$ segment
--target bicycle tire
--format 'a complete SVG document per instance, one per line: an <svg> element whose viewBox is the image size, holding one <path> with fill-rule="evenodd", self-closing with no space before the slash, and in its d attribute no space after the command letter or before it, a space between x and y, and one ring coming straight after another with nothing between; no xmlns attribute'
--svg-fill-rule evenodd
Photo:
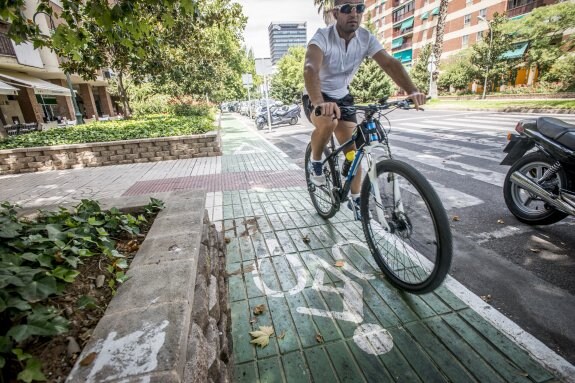
<svg viewBox="0 0 575 383"><path fill-rule="evenodd" d="M439 197L425 177L414 168L406 163L395 160L384 160L376 164L377 178L393 173L408 182L412 186L401 190L401 202L404 208L403 217L391 212L398 203L392 195L386 220L390 225L392 231L385 231L377 221L377 212L369 207L377 203L370 178L366 176L362 185L360 210L362 217L362 224L369 248L376 262L390 283L395 287L414 294L424 294L432 291L442 283L449 271L452 258L452 237L448 217ZM418 202L415 208L406 205L407 197L416 195L416 192L424 203ZM423 210L424 205L430 216L426 221L426 217L417 217ZM385 212L383 198L390 199L385 194L382 198L382 208ZM427 273L423 279L418 276L422 271ZM380 249L379 244L384 240L385 249ZM401 178L395 178L402 187ZM379 180L377 190L381 194ZM390 177L385 182L389 183Z"/></svg>
<svg viewBox="0 0 575 383"><path fill-rule="evenodd" d="M335 215L339 209L340 204L338 198L334 194L334 188L336 184L336 167L333 159L330 159L324 167L324 173L326 177L327 183L325 187L318 187L312 184L310 177L311 173L311 143L307 145L304 164L305 169L306 183L311 200L314 207L320 216L325 219L329 219ZM328 148L324 148L324 154L326 158L331 152Z"/></svg>

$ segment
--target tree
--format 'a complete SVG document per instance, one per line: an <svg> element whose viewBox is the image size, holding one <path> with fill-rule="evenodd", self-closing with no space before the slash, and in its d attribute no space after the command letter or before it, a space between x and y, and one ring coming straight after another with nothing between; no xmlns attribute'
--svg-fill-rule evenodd
<svg viewBox="0 0 575 383"><path fill-rule="evenodd" d="M350 92L355 98L356 102L364 103L367 102L374 102L384 97L389 97L394 89L394 85L390 78L384 73L376 62L370 58L368 58L363 62L350 85Z"/></svg>
<svg viewBox="0 0 575 383"><path fill-rule="evenodd" d="M301 100L304 84L303 70L306 52L306 48L302 47L291 47L286 55L280 59L277 65L277 72L273 77L271 81L271 88L270 95L274 98L290 104L295 102Z"/></svg>
<svg viewBox="0 0 575 383"><path fill-rule="evenodd" d="M477 69L471 62L471 57L473 53L472 49L467 49L454 56L451 60L443 62L442 65L438 81L439 88L443 90L449 91L451 87L457 90L461 90L466 89L469 85L477 76Z"/></svg>
<svg viewBox="0 0 575 383"><path fill-rule="evenodd" d="M513 38L510 34L506 33L505 25L509 20L503 15L495 13L492 20L488 23L493 38L491 42L490 32L485 32L482 40L472 46L471 62L477 69L477 76L483 83L487 74L487 68L489 68L488 85L489 90L494 83L500 82L507 83L513 76L513 69L517 64L519 59L509 58L505 58L504 54L512 49L513 45Z"/></svg>
<svg viewBox="0 0 575 383"><path fill-rule="evenodd" d="M410 72L410 76L416 86L420 91L425 93L429 93L429 77L428 64L429 58L431 54L432 48L431 44L427 44L420 50L414 65L412 67Z"/></svg>
<svg viewBox="0 0 575 383"><path fill-rule="evenodd" d="M334 19L333 14L331 11L333 8L334 4L334 0L314 0L314 4L318 9L318 14L322 14L324 21L326 25L330 25L334 23L335 21L335 17Z"/></svg>
<svg viewBox="0 0 575 383"><path fill-rule="evenodd" d="M509 22L505 27L506 32L511 33L516 41L529 41L529 49L526 55L526 63L530 66L537 66L540 72L544 73L548 71L559 58L566 52L572 50L575 46L575 34L567 32L575 26L575 4L571 1L567 1L552 5L537 8L523 18Z"/></svg>
<svg viewBox="0 0 575 383"><path fill-rule="evenodd" d="M437 67L439 67L440 62L443 51L443 43L444 37L445 23L448 11L449 0L440 0L438 19L436 29L436 39L432 51L434 55ZM429 93L434 98L437 94L437 87L438 71L435 71L432 75L431 89L429 89Z"/></svg>
<svg viewBox="0 0 575 383"><path fill-rule="evenodd" d="M575 90L575 53L567 53L559 58L551 67L542 77L542 80L550 82L557 82L561 83L561 90L566 91L571 91Z"/></svg>

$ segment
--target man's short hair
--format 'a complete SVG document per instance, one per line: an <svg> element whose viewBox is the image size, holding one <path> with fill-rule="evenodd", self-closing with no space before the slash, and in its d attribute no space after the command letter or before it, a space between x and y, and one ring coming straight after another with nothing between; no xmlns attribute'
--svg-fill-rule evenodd
<svg viewBox="0 0 575 383"><path fill-rule="evenodd" d="M343 4L348 3L349 0L334 0L334 5L339 5Z"/></svg>

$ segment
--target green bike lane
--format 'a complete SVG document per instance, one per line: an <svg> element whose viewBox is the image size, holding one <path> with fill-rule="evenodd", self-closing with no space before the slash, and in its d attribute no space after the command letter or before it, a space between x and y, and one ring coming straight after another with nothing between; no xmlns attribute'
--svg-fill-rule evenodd
<svg viewBox="0 0 575 383"><path fill-rule="evenodd" d="M267 175L265 186L258 184L258 176L249 189L222 191L221 196L221 227L226 238L235 372L235 382L382 382L393 381L416 382L530 382L569 381L573 367L527 334L522 334L521 342L529 352L508 334L522 332L513 323L468 291L451 278L433 293L419 296L401 292L387 283L367 248L360 224L353 221L350 213L344 206L331 220L324 220L317 215L309 199L301 169L254 130L248 129L241 120L225 115L222 120L222 173L250 173ZM254 347L250 333L261 326L272 326L274 334L265 348ZM256 307L263 308L263 313L255 315Z"/></svg>

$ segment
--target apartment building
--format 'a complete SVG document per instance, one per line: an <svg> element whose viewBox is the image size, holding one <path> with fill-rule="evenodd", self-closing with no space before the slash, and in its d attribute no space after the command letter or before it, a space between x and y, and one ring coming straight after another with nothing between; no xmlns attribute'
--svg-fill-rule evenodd
<svg viewBox="0 0 575 383"><path fill-rule="evenodd" d="M272 64L276 65L279 60L287 53L290 47L297 46L305 47L307 42L307 23L289 23L285 22L281 23L272 23L268 27L270 49Z"/></svg>
<svg viewBox="0 0 575 383"><path fill-rule="evenodd" d="M377 29L378 37L388 51L408 67L412 64L417 57L420 50L426 45L435 41L440 0L366 0L367 9ZM449 4L445 27L443 52L442 59L447 58L474 44L482 39L488 29L488 24L480 19L491 20L496 12L500 14L505 13L510 18L518 18L540 6L554 3L554 0L451 0ZM522 56L527 48L527 44L517 46L509 55Z"/></svg>
<svg viewBox="0 0 575 383"><path fill-rule="evenodd" d="M72 93L68 86L65 73L60 67L60 58L47 48L34 49L31 43L16 44L6 36L9 25L0 20L0 121L3 126L17 125L26 123L47 124L54 124L60 119L76 120L72 99ZM72 87L81 112L87 119L96 118L105 115L112 116L116 114L103 73L100 73L95 81L86 81L74 74L71 75ZM37 14L35 20L43 33L49 34L50 19L44 14ZM26 0L24 14L32 20L39 0ZM61 13L61 3L56 0L51 0L50 4L57 13Z"/></svg>

